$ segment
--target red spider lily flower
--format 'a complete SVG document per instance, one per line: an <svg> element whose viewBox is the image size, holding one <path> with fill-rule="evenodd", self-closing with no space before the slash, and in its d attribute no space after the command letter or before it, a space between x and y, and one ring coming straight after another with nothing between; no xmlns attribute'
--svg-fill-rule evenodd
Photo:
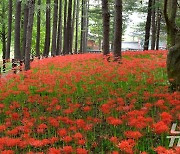
<svg viewBox="0 0 180 154"><path fill-rule="evenodd" d="M135 144L134 140L130 139L126 140L124 140L119 143L118 147L123 151L129 154L133 154L133 148L135 145Z"/></svg>
<svg viewBox="0 0 180 154"><path fill-rule="evenodd" d="M123 133L125 134L124 135L128 138L136 139L136 140L140 138L141 136L142 138L142 134L138 131L127 131Z"/></svg>
<svg viewBox="0 0 180 154"><path fill-rule="evenodd" d="M91 107L89 106L84 106L86 107L82 107L82 110L85 112L87 112L91 110Z"/></svg>
<svg viewBox="0 0 180 154"><path fill-rule="evenodd" d="M75 126L72 126L67 129L70 131L71 131L75 132L79 129Z"/></svg>
<svg viewBox="0 0 180 154"><path fill-rule="evenodd" d="M169 124L172 122L172 115L168 114L170 113L164 112L162 113L161 113L160 117L161 115L161 119L164 123Z"/></svg>
<svg viewBox="0 0 180 154"><path fill-rule="evenodd" d="M80 139L79 141L78 139L78 144L81 145L85 145L86 144L86 140L82 139Z"/></svg>
<svg viewBox="0 0 180 154"><path fill-rule="evenodd" d="M163 100L159 100L154 104L159 107L164 106L165 101Z"/></svg>
<svg viewBox="0 0 180 154"><path fill-rule="evenodd" d="M86 131L91 131L93 127L93 125L92 124L88 124L83 128L85 132Z"/></svg>
<svg viewBox="0 0 180 154"><path fill-rule="evenodd" d="M40 129L44 129L48 128L46 124L43 123L39 125L38 128Z"/></svg>
<svg viewBox="0 0 180 154"><path fill-rule="evenodd" d="M5 150L1 151L1 154L14 154L16 153L12 150Z"/></svg>
<svg viewBox="0 0 180 154"><path fill-rule="evenodd" d="M128 125L131 126L132 126L139 129L143 129L143 128L147 127L149 121L150 122L151 122L151 118L146 118L142 116L138 116L137 118L129 118Z"/></svg>
<svg viewBox="0 0 180 154"><path fill-rule="evenodd" d="M73 138L77 140L80 139L84 138L82 137L84 136L80 133L77 133L73 135Z"/></svg>
<svg viewBox="0 0 180 154"><path fill-rule="evenodd" d="M58 128L59 127L59 123L58 120L52 117L51 116L48 120L51 126Z"/></svg>
<svg viewBox="0 0 180 154"><path fill-rule="evenodd" d="M123 124L122 123L122 121L120 119L112 117L108 117L107 120L108 123L115 126Z"/></svg>
<svg viewBox="0 0 180 154"><path fill-rule="evenodd" d="M60 105L56 105L55 107L56 111L57 111L61 110L61 106Z"/></svg>
<svg viewBox="0 0 180 154"><path fill-rule="evenodd" d="M64 127L63 129L59 129L57 132L60 137L63 137L67 135L67 131Z"/></svg>
<svg viewBox="0 0 180 154"><path fill-rule="evenodd" d="M117 144L118 142L118 138L113 136L109 139L112 143Z"/></svg>
<svg viewBox="0 0 180 154"><path fill-rule="evenodd" d="M101 111L105 114L109 114L110 112L111 106L108 104L103 104L101 107Z"/></svg>
<svg viewBox="0 0 180 154"><path fill-rule="evenodd" d="M8 136L9 135L17 135L19 132L20 131L16 128L13 129L6 132Z"/></svg>
<svg viewBox="0 0 180 154"><path fill-rule="evenodd" d="M0 109L4 109L5 105L4 104L0 104Z"/></svg>
<svg viewBox="0 0 180 154"><path fill-rule="evenodd" d="M73 150L72 146L64 146L62 150L65 154L70 154L74 151Z"/></svg>
<svg viewBox="0 0 180 154"><path fill-rule="evenodd" d="M18 137L17 139L15 138L5 138L5 145L8 147L14 147L19 145L21 141Z"/></svg>
<svg viewBox="0 0 180 154"><path fill-rule="evenodd" d="M18 120L19 118L19 114L17 113L12 113L12 115L11 115L13 120Z"/></svg>
<svg viewBox="0 0 180 154"><path fill-rule="evenodd" d="M115 151L111 152L111 154L119 154L119 152L118 151Z"/></svg>
<svg viewBox="0 0 180 154"><path fill-rule="evenodd" d="M75 110L71 108L67 108L69 109L66 109L62 112L65 114L72 114Z"/></svg>
<svg viewBox="0 0 180 154"><path fill-rule="evenodd" d="M82 119L77 119L76 122L78 128L84 128L86 124L84 120Z"/></svg>
<svg viewBox="0 0 180 154"><path fill-rule="evenodd" d="M57 137L53 137L49 139L50 143L50 144L54 144L54 143L58 142L59 139Z"/></svg>
<svg viewBox="0 0 180 154"><path fill-rule="evenodd" d="M29 144L34 147L37 148L39 148L43 146L43 145L42 141L38 140L32 138L32 139L29 140Z"/></svg>
<svg viewBox="0 0 180 154"><path fill-rule="evenodd" d="M62 138L63 141L67 143L72 141L72 137L70 136L66 136Z"/></svg>
<svg viewBox="0 0 180 154"><path fill-rule="evenodd" d="M77 154L88 154L88 151L85 149L81 148L77 148L76 151Z"/></svg>
<svg viewBox="0 0 180 154"><path fill-rule="evenodd" d="M47 154L61 154L61 149L51 148L50 147Z"/></svg>
<svg viewBox="0 0 180 154"><path fill-rule="evenodd" d="M180 147L176 147L175 150L175 152L179 154L180 152Z"/></svg>
<svg viewBox="0 0 180 154"><path fill-rule="evenodd" d="M165 147L159 146L153 150L155 151L159 154L166 154L167 150Z"/></svg>
<svg viewBox="0 0 180 154"><path fill-rule="evenodd" d="M154 124L153 125L154 130L157 134L161 134L169 131L169 129L167 125L162 121L159 122Z"/></svg>
<svg viewBox="0 0 180 154"><path fill-rule="evenodd" d="M93 121L95 124L100 123L101 123L102 120L98 118L94 118Z"/></svg>
<svg viewBox="0 0 180 154"><path fill-rule="evenodd" d="M4 125L0 125L0 132L3 132L6 128L6 126Z"/></svg>

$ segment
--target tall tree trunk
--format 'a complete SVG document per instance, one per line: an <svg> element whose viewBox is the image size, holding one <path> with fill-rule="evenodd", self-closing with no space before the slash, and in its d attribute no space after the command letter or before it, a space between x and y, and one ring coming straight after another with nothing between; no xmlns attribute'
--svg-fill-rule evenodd
<svg viewBox="0 0 180 154"><path fill-rule="evenodd" d="M2 22L2 35L1 33L2 37L2 41L3 49L2 47L3 54L2 59L5 59L6 51L6 27L4 19ZM3 4L2 9L2 19L6 18L5 17L5 3L3 0L2 4L3 2L2 6Z"/></svg>
<svg viewBox="0 0 180 154"><path fill-rule="evenodd" d="M56 55L60 55L61 54L62 44L62 0L59 0L59 12L58 27L58 32L57 36L58 34L57 39L57 46Z"/></svg>
<svg viewBox="0 0 180 154"><path fill-rule="evenodd" d="M79 0L77 0L77 4L76 7L77 5L76 10L76 28L75 41L75 54L79 53L78 52L78 32L79 18Z"/></svg>
<svg viewBox="0 0 180 154"><path fill-rule="evenodd" d="M6 60L9 60L10 59L11 41L12 27L12 8L13 8L12 4L12 0L9 0L9 5L8 10L9 8L8 21L8 30L7 45L6 56Z"/></svg>
<svg viewBox="0 0 180 154"><path fill-rule="evenodd" d="M71 39L72 35L72 21L71 23L72 17L72 0L69 0L68 11L67 26L67 54L72 53L72 48L70 47L72 47L71 43L72 43Z"/></svg>
<svg viewBox="0 0 180 154"><path fill-rule="evenodd" d="M122 41L121 43L122 39L122 0L115 0L115 24L114 39L114 55L115 61L118 61L121 57L121 45Z"/></svg>
<svg viewBox="0 0 180 154"><path fill-rule="evenodd" d="M20 29L21 13L21 0L16 0L16 6L15 21L15 31L14 46L14 58L15 60L19 60L21 59L20 44Z"/></svg>
<svg viewBox="0 0 180 154"><path fill-rule="evenodd" d="M67 49L67 0L64 0L64 25L63 38L64 36L63 41L63 55L67 53L68 52Z"/></svg>
<svg viewBox="0 0 180 154"><path fill-rule="evenodd" d="M166 9L167 7L168 13L167 11L167 16L165 16L166 23L167 27L167 41L168 47L174 46L176 42L176 37L175 39L176 33L176 25L175 21L177 12L177 0L167 0L168 5L167 5Z"/></svg>
<svg viewBox="0 0 180 154"><path fill-rule="evenodd" d="M81 38L80 49L80 53L84 53L86 49L87 44L86 43L86 17L87 19L86 14L86 10L87 12L86 6L87 0L83 0L82 3L82 9L81 13L82 11L81 24Z"/></svg>
<svg viewBox="0 0 180 154"><path fill-rule="evenodd" d="M85 52L87 52L87 44L88 40L89 26L89 14L88 16L89 10L89 0L87 0L86 5L86 20L85 31L86 29L85 34L85 42L84 46L85 44L84 49L85 47Z"/></svg>
<svg viewBox="0 0 180 154"><path fill-rule="evenodd" d="M176 22L177 10L177 0L164 0L164 15L166 23L167 29L167 38L169 50L167 58L167 71L168 77L170 84L170 91L174 92L175 91L180 91L180 31L179 29L180 27L177 28Z"/></svg>
<svg viewBox="0 0 180 154"><path fill-rule="evenodd" d="M30 69L30 54L31 50L32 38L32 32L33 26L34 14L35 0L29 0L29 6L28 4L29 8L28 19L27 34L26 45L25 60L25 69L26 71Z"/></svg>
<svg viewBox="0 0 180 154"><path fill-rule="evenodd" d="M156 35L157 33L156 38L156 50L159 50L159 42L160 38L159 40L160 36L161 20L161 13L159 9L158 8L157 19L157 31Z"/></svg>
<svg viewBox="0 0 180 154"><path fill-rule="evenodd" d="M29 10L28 7L28 0L24 5L24 15L23 30L23 37L22 50L22 54L21 58L24 59L25 55L26 45L26 36L27 32L28 18L28 14Z"/></svg>
<svg viewBox="0 0 180 154"><path fill-rule="evenodd" d="M58 13L58 0L54 0L54 7L53 22L53 27L52 42L51 55L54 56L56 55L56 51L57 47L56 45L57 41L56 43L57 37L57 27Z"/></svg>
<svg viewBox="0 0 180 154"><path fill-rule="evenodd" d="M149 0L148 5L148 10L146 23L145 30L145 37L144 46L144 50L148 50L149 46L150 31L151 25L151 16L152 10L151 12L152 8L151 10L152 6L152 0Z"/></svg>
<svg viewBox="0 0 180 154"><path fill-rule="evenodd" d="M51 18L50 13L51 9L50 8L51 0L46 0L46 31L45 38L44 51L43 55L46 56L50 55L49 54L50 44L50 38L51 30L50 27L51 29L50 24L50 16Z"/></svg>
<svg viewBox="0 0 180 154"><path fill-rule="evenodd" d="M41 0L38 0L38 6L37 21L37 29L36 44L36 57L40 57L40 34L41 28L40 30L41 22L41 9L40 8L41 4Z"/></svg>
<svg viewBox="0 0 180 154"><path fill-rule="evenodd" d="M110 53L109 50L109 39L110 23L110 15L108 5L108 0L102 0L102 8L103 24L103 55L108 55Z"/></svg>
<svg viewBox="0 0 180 154"><path fill-rule="evenodd" d="M156 19L155 21L156 16L156 12L155 5L156 5L155 0L153 0L152 3L152 31L151 44L151 50L154 50L155 49L156 39Z"/></svg>
<svg viewBox="0 0 180 154"><path fill-rule="evenodd" d="M71 41L70 45L72 45L72 46L69 47L73 49L73 45L74 36L74 31L75 25L74 27L75 23L75 17L77 12L76 11L76 0L74 0L73 9L73 15L72 19L73 17L72 22L72 35L70 39L70 43Z"/></svg>

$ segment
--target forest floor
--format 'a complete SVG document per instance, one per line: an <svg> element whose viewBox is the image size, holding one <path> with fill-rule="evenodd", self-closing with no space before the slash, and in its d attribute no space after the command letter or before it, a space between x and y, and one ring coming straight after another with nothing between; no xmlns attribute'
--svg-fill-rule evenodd
<svg viewBox="0 0 180 154"><path fill-rule="evenodd" d="M48 154L62 153L91 154L121 154L125 153L132 154L155 154L170 153L175 154L180 153L180 149L177 145L177 140L173 147L169 147L171 131L172 124L176 125L180 119L180 92L169 93L168 88L169 84L167 80L166 67L166 61L167 51L146 51L144 52L123 52L122 64L111 61L107 62L101 54L88 54L72 55L49 58L32 62L31 67L32 69L26 72L21 72L17 74L8 74L5 79L0 79L0 153L5 154L9 153Z"/></svg>

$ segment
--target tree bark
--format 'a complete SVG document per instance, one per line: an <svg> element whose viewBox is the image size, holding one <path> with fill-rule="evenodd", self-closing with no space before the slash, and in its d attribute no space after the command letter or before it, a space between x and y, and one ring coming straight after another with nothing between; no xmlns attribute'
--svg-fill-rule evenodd
<svg viewBox="0 0 180 154"><path fill-rule="evenodd" d="M13 8L12 4L12 0L9 0L9 5L8 10L9 8L8 21L8 32L7 43L6 58L5 56L6 60L7 60L11 59L10 58L11 42L11 38L12 30L12 8Z"/></svg>
<svg viewBox="0 0 180 154"><path fill-rule="evenodd" d="M115 25L114 40L114 57L115 59L113 60L118 61L121 57L121 48L122 32L122 0L115 0Z"/></svg>
<svg viewBox="0 0 180 154"><path fill-rule="evenodd" d="M63 35L64 35L63 38L64 36L63 43L63 54L64 56L67 52L67 0L64 0L64 28Z"/></svg>
<svg viewBox="0 0 180 154"><path fill-rule="evenodd" d="M70 45L73 45L69 47L72 48L73 51L73 46L74 36L74 31L75 25L74 27L75 23L75 17L77 12L76 11L76 0L74 0L73 11L72 24L72 34L70 42L71 42ZM73 53L74 53L75 52L73 52Z"/></svg>
<svg viewBox="0 0 180 154"><path fill-rule="evenodd" d="M58 34L57 39L57 46L56 55L60 55L61 54L62 46L62 0L59 0L59 12L58 27L58 32L57 36Z"/></svg>
<svg viewBox="0 0 180 154"><path fill-rule="evenodd" d="M57 27L58 13L58 0L54 0L54 7L53 22L53 27L52 42L51 55L54 56L56 55L57 46L56 45L57 41L56 43L57 37Z"/></svg>
<svg viewBox="0 0 180 154"><path fill-rule="evenodd" d="M103 55L108 55L110 53L109 50L109 39L110 23L110 15L108 5L108 0L102 0L102 8L103 24Z"/></svg>
<svg viewBox="0 0 180 154"><path fill-rule="evenodd" d="M176 38L173 36L176 36L176 25L175 21L177 12L177 0L165 0L164 4L165 3L166 4L167 3L168 5L165 5L164 8L164 14L167 27L167 43L168 47L174 46L176 41L175 42Z"/></svg>
<svg viewBox="0 0 180 154"><path fill-rule="evenodd" d="M159 50L159 40L160 36L161 22L161 14L160 10L158 10L157 19L157 29L156 42L156 50Z"/></svg>
<svg viewBox="0 0 180 154"><path fill-rule="evenodd" d="M20 44L20 29L21 13L21 0L16 0L16 6L15 21L15 31L14 46L14 58L15 60L19 60L21 59Z"/></svg>
<svg viewBox="0 0 180 154"><path fill-rule="evenodd" d="M151 50L154 50L155 49L156 37L156 19L155 21L156 17L156 13L155 4L156 6L155 0L153 0L152 3L152 30L151 43Z"/></svg>
<svg viewBox="0 0 180 154"><path fill-rule="evenodd" d="M36 43L36 57L40 57L40 34L41 28L40 30L41 22L41 9L40 8L41 4L41 0L38 0L38 6L37 21L37 28L36 32L37 30Z"/></svg>
<svg viewBox="0 0 180 154"><path fill-rule="evenodd" d="M50 45L50 38L51 30L50 27L51 29L50 25L51 27L50 22L50 16L51 18L50 13L51 9L50 8L51 1L50 0L46 0L46 31L45 38L44 51L43 55L47 57L48 57L49 53Z"/></svg>
<svg viewBox="0 0 180 154"><path fill-rule="evenodd" d="M67 53L66 51L67 54L71 53L72 55L72 47L71 43L72 43L71 39L72 35L72 21L71 23L72 17L72 0L69 0L68 11L67 26Z"/></svg>
<svg viewBox="0 0 180 154"><path fill-rule="evenodd" d="M83 0L82 3L82 8L81 15L82 13L81 20L81 38L80 49L80 53L82 53L86 52L86 46L87 48L86 39L86 22L87 24L86 19L87 19L86 14L87 9L86 6L87 0Z"/></svg>
<svg viewBox="0 0 180 154"><path fill-rule="evenodd" d="M85 44L84 49L85 47L85 52L87 52L87 44L88 40L89 26L89 13L88 15L89 11L89 0L87 0L86 3L86 20L85 31L86 29L85 34L85 42L84 46Z"/></svg>
<svg viewBox="0 0 180 154"><path fill-rule="evenodd" d="M2 22L2 34L1 32L2 37L2 41L3 49L2 47L3 54L2 59L4 60L5 59L6 51L6 27L4 19ZM3 2L2 7L2 19L6 18L5 17L5 3L3 0L2 4Z"/></svg>
<svg viewBox="0 0 180 154"><path fill-rule="evenodd" d="M76 33L75 36L76 34L75 39L75 54L79 53L78 52L78 32L79 18L79 0L77 0L77 4L76 7L77 5L76 10Z"/></svg>
<svg viewBox="0 0 180 154"><path fill-rule="evenodd" d="M30 55L31 51L32 37L33 22L34 18L34 12L35 0L29 0L29 6L28 4L29 8L28 19L27 34L26 45L25 60L25 69L26 71L30 69Z"/></svg>
<svg viewBox="0 0 180 154"><path fill-rule="evenodd" d="M166 23L167 29L167 38L169 50L167 58L167 71L168 77L170 84L169 90L172 92L176 91L180 91L180 31L175 22L176 21L177 9L177 0L173 0L167 1L169 0L164 0L164 15Z"/></svg>
<svg viewBox="0 0 180 154"><path fill-rule="evenodd" d="M28 11L29 13L28 2L29 0L24 4L24 14L23 29L23 36L22 51L22 56L21 56L23 60L25 56L26 44L26 36L27 32L28 18Z"/></svg>
<svg viewBox="0 0 180 154"><path fill-rule="evenodd" d="M144 46L144 50L148 50L149 46L150 31L151 25L151 16L152 10L151 12L152 8L151 10L152 6L152 0L149 0L148 5L148 11L146 23L145 30L145 37Z"/></svg>

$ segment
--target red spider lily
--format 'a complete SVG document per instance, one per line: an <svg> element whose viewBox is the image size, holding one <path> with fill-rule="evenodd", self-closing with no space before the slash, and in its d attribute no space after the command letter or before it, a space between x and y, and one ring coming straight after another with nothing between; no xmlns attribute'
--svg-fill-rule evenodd
<svg viewBox="0 0 180 154"><path fill-rule="evenodd" d="M1 151L1 154L12 154L16 153L12 150L5 150Z"/></svg>
<svg viewBox="0 0 180 154"><path fill-rule="evenodd" d="M112 117L108 117L107 120L108 123L115 126L123 124L122 123L122 121L120 119Z"/></svg>
<svg viewBox="0 0 180 154"><path fill-rule="evenodd" d="M6 128L6 126L4 125L0 125L0 132L3 132Z"/></svg>
<svg viewBox="0 0 180 154"><path fill-rule="evenodd" d="M112 137L109 139L112 143L117 144L118 142L118 138L113 136L114 137Z"/></svg>
<svg viewBox="0 0 180 154"><path fill-rule="evenodd" d="M110 154L119 154L119 152L118 151L114 151Z"/></svg>
<svg viewBox="0 0 180 154"><path fill-rule="evenodd" d="M70 154L74 151L73 150L72 146L64 146L62 150L65 154Z"/></svg>
<svg viewBox="0 0 180 154"><path fill-rule="evenodd" d="M63 137L67 135L67 130L63 128L64 129L59 129L58 132L57 132L60 137Z"/></svg>
<svg viewBox="0 0 180 154"><path fill-rule="evenodd" d="M91 107L89 106L84 106L86 107L82 107L82 110L85 112L87 112L91 110Z"/></svg>
<svg viewBox="0 0 180 154"><path fill-rule="evenodd" d="M72 137L70 136L66 136L62 138L63 141L67 143L72 141Z"/></svg>
<svg viewBox="0 0 180 154"><path fill-rule="evenodd" d="M51 148L49 148L48 153L49 154L61 154L61 149Z"/></svg>
<svg viewBox="0 0 180 154"><path fill-rule="evenodd" d="M82 119L77 119L76 122L78 128L84 128L86 124L84 120Z"/></svg>
<svg viewBox="0 0 180 154"><path fill-rule="evenodd" d="M162 113L161 113L160 117L161 115L161 120L168 125L169 124L172 122L172 115L168 114L170 113L164 112Z"/></svg>
<svg viewBox="0 0 180 154"><path fill-rule="evenodd" d="M124 135L128 138L136 139L136 140L140 138L141 136L142 138L142 134L138 131L127 131L123 133L125 134Z"/></svg>
<svg viewBox="0 0 180 154"><path fill-rule="evenodd" d="M77 148L76 151L77 154L88 154L88 151L85 149L81 148Z"/></svg>
<svg viewBox="0 0 180 154"><path fill-rule="evenodd" d="M126 140L124 140L119 143L118 147L123 151L127 153L132 154L133 152L133 148L135 145L135 144L134 140L130 139Z"/></svg>
<svg viewBox="0 0 180 154"><path fill-rule="evenodd" d="M153 125L154 130L157 134L161 134L169 131L169 127L162 121L159 122L154 124Z"/></svg>
<svg viewBox="0 0 180 154"><path fill-rule="evenodd" d="M77 134L74 134L73 138L77 140L80 139L84 138L82 137L84 136L80 133L75 133Z"/></svg>

